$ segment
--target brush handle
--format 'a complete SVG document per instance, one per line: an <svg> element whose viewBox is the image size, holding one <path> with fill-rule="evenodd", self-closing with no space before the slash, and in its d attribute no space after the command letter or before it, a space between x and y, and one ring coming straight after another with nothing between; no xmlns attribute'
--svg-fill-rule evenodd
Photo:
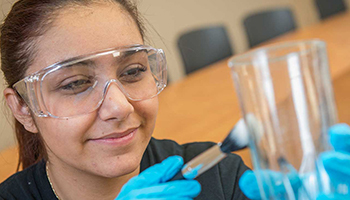
<svg viewBox="0 0 350 200"><path fill-rule="evenodd" d="M222 152L219 145L216 145L200 154L191 160L187 163L185 165L180 172L179 172L169 181L184 179L193 179L195 178L206 171L211 168L227 156L227 154Z"/></svg>

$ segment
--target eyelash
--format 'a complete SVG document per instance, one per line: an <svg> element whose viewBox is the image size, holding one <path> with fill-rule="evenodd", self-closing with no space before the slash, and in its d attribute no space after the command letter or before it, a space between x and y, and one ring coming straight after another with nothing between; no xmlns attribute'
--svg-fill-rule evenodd
<svg viewBox="0 0 350 200"><path fill-rule="evenodd" d="M77 86L76 85L78 84L83 85L81 84L85 84L92 81L88 79L83 80L81 79L71 82L70 83L65 85L61 87L61 89L66 90L72 90L73 86L74 87L73 85Z"/></svg>
<svg viewBox="0 0 350 200"><path fill-rule="evenodd" d="M134 67L130 69L126 70L127 71L121 74L121 78L125 77L126 79L138 77L142 75L142 73L147 71L147 67L141 64L134 64L130 66L137 65L137 67ZM130 80L133 81L138 81L136 80ZM131 81L129 80L124 80L127 81ZM131 74L128 74L129 73Z"/></svg>

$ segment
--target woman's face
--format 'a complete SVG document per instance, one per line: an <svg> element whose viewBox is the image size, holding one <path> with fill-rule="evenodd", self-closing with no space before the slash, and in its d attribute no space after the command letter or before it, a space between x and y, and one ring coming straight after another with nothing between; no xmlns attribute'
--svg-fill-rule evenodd
<svg viewBox="0 0 350 200"><path fill-rule="evenodd" d="M46 144L50 162L54 164L78 169L91 174L106 177L117 177L135 171L138 167L145 149L150 139L154 128L158 106L158 99L154 98L147 100L135 102L128 100L120 90L116 84L110 84L102 105L92 113L67 119L43 118L35 118L36 124ZM37 53L33 65L28 69L27 74L35 72L57 62L73 57L94 52L104 49L144 43L136 24L128 13L115 3L96 3L88 6L71 6L60 11L55 19L52 27L42 36L37 41ZM66 109L75 109L67 107Z"/></svg>

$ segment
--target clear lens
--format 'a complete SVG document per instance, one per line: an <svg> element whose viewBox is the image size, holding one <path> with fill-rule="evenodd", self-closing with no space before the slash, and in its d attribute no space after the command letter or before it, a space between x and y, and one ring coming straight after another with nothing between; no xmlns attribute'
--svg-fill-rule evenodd
<svg viewBox="0 0 350 200"><path fill-rule="evenodd" d="M148 99L157 95L165 86L166 77L163 77L166 69L163 62L159 60L160 51L150 48L136 48L122 51L111 51L86 57L86 59L80 59L72 60L61 65L46 72L41 81L41 92L44 106L51 116L58 117L69 117L88 113L93 111L99 107L108 88L109 84L116 82L120 89L129 100L138 101Z"/></svg>

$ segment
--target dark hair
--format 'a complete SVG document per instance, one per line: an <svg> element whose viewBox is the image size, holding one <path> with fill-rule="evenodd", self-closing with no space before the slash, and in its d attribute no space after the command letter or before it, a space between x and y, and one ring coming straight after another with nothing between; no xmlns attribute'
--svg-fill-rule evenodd
<svg viewBox="0 0 350 200"><path fill-rule="evenodd" d="M144 27L141 18L135 5L128 0L19 0L14 5L1 26L0 46L1 50L1 68L4 74L6 82L10 88L18 81L23 78L26 71L31 64L35 56L36 51L35 46L37 38L45 33L51 26L59 10L69 5L88 5L92 3L102 1L119 3L130 15L136 23L143 40L144 38ZM17 172L22 164L23 169L43 159L47 159L47 154L41 134L35 134L27 131L22 124L15 119L15 130L19 148L19 159L17 168Z"/></svg>

